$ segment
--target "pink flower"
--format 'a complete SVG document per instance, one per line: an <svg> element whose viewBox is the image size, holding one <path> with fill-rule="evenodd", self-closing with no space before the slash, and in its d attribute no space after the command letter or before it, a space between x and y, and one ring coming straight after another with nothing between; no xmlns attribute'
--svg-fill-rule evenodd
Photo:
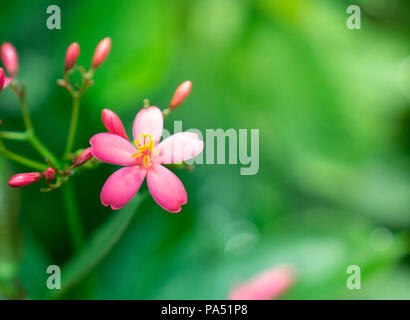
<svg viewBox="0 0 410 320"><path fill-rule="evenodd" d="M282 295L294 282L294 276L290 267L286 266L277 266L264 271L248 281L234 289L229 296L229 300L264 300L275 299Z"/></svg>
<svg viewBox="0 0 410 320"><path fill-rule="evenodd" d="M15 48L12 44L6 42L2 44L1 49L1 58L4 66L10 76L14 78L17 74L18 70L18 57L17 52Z"/></svg>
<svg viewBox="0 0 410 320"><path fill-rule="evenodd" d="M195 133L183 132L172 135L159 143L163 128L163 115L159 108L153 106L147 109L143 109L136 115L133 126L133 134L135 145L123 137L112 133L100 133L93 136L90 141L93 156L103 162L125 166L112 174L105 183L101 192L101 201L103 205L110 206L115 210L119 209L132 199L139 189L145 177L147 178L147 184L152 197L161 207L170 212L179 212L182 205L187 204L187 195L184 187L179 178L162 164L178 163L193 158L202 152L204 144Z"/></svg>

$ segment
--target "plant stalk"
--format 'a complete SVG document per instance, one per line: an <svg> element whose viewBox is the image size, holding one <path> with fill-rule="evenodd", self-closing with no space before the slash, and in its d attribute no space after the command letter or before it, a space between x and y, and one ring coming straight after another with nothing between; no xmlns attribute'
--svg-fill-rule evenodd
<svg viewBox="0 0 410 320"><path fill-rule="evenodd" d="M67 219L70 236L73 247L76 252L80 251L84 243L84 233L80 219L79 210L76 200L73 183L70 179L63 185L62 189L63 202L66 212Z"/></svg>

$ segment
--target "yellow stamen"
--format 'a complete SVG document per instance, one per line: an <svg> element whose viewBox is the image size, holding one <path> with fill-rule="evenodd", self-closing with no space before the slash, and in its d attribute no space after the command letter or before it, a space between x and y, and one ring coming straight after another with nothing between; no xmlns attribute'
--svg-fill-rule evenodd
<svg viewBox="0 0 410 320"><path fill-rule="evenodd" d="M148 167L150 163L151 155L152 151L156 152L154 149L154 144L155 140L154 139L151 135L147 134L142 134L140 135L141 139L140 139L135 140L135 144L137 145L137 152L133 154L132 153L132 158L138 158L143 157L143 162L144 166ZM144 142L141 146L141 140Z"/></svg>

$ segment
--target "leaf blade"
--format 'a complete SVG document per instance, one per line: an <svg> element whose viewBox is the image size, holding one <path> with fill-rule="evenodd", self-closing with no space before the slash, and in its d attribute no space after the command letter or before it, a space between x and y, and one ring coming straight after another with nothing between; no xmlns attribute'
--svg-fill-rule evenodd
<svg viewBox="0 0 410 320"><path fill-rule="evenodd" d="M63 294L86 276L89 272L95 268L98 264L108 253L118 241L130 223L135 214L137 209L144 199L146 195L137 195L135 199L128 204L106 222L97 230L92 235L89 240L80 253L70 260L62 269L62 280L61 289L52 293L52 297L57 298Z"/></svg>

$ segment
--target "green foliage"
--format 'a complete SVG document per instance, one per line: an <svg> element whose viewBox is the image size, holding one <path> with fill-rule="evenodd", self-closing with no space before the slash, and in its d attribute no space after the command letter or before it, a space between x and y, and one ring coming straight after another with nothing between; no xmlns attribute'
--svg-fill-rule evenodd
<svg viewBox="0 0 410 320"><path fill-rule="evenodd" d="M61 290L55 291L57 297L63 294L90 272L112 248L120 238L127 227L136 213L140 203L143 200L144 196L139 196L119 211L113 214L111 218L96 230L94 234L92 234L89 241L80 252L77 256L74 256L62 269L62 273L65 275L62 278Z"/></svg>
<svg viewBox="0 0 410 320"><path fill-rule="evenodd" d="M409 230L410 226L409 97L405 80L396 76L406 72L404 61L409 54L409 4L402 0L396 9L390 8L388 0L362 1L362 30L347 30L346 23L348 1L221 0L92 1L56 1L63 11L62 31L47 31L44 18L47 1L13 1L1 6L0 39L13 42L19 51L21 77L28 84L28 102L40 137L58 154L62 154L67 133L70 104L67 92L55 86L55 79L61 77L66 46L77 40L81 47L79 63L88 67L95 45L105 36L112 37L112 50L106 62L96 71L95 80L83 102L75 148L86 148L91 135L104 130L100 120L100 111L107 106L119 114L128 133L145 97L153 104L165 109L178 83L189 79L194 83L191 95L167 120L165 127L173 132L172 120L183 120L183 130L191 128L256 128L260 130L260 170L256 176L239 176L239 165L198 165L192 173L177 171L186 188L189 200L179 215L163 212L151 198L135 210L142 197L138 196L129 206L116 213L100 204L99 194L104 181L115 168L107 164L77 174L72 181L89 243L79 255L72 255L61 196L58 192L40 194L35 186L28 187L12 197L8 196L7 177L25 169L10 162L11 169L1 168L0 197L9 201L0 203L0 226L0 266L12 266L0 270L0 284L9 270L18 275L27 298L65 298L138 299L225 298L234 286L270 266L287 263L293 266L297 274L296 285L282 298L355 298L409 298ZM0 97L0 118L5 120L1 129L20 130L22 126L17 103L6 89ZM46 267L51 264L62 265L62 291L56 293L46 290ZM357 263L362 269L362 291L346 290L346 267ZM1 294L21 297L20 288L0 286ZM34 157L35 153L19 142L9 148ZM379 239L383 245L374 245L379 228L387 229L390 239ZM16 237L19 231L23 233L22 252Z"/></svg>

